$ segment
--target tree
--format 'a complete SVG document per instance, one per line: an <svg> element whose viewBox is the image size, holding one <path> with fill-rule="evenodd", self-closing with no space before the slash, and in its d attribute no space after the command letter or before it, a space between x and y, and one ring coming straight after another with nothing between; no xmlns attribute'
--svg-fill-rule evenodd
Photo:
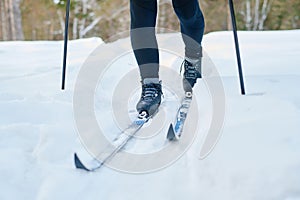
<svg viewBox="0 0 300 200"><path fill-rule="evenodd" d="M266 20L271 9L271 7L273 0L245 0L243 3L244 10L243 8L240 12L241 13L243 17L243 21L245 25L246 30L263 30L264 28L264 24Z"/></svg>
<svg viewBox="0 0 300 200"><path fill-rule="evenodd" d="M71 15L70 15L72 19L72 38L74 39L86 37L84 36L95 27L102 18L101 16L98 16L94 13L99 9L98 2L100 1L94 0L73 0L71 3ZM66 0L59 0L56 4L60 7L65 7L66 3ZM60 20L61 27L63 28L62 24L63 18L62 20L62 15L60 11L58 11L58 15Z"/></svg>
<svg viewBox="0 0 300 200"><path fill-rule="evenodd" d="M0 3L0 9L1 13L0 18L1 23L0 28L0 39L5 40L23 40L24 38L22 26L22 21L20 7L20 0L1 0Z"/></svg>

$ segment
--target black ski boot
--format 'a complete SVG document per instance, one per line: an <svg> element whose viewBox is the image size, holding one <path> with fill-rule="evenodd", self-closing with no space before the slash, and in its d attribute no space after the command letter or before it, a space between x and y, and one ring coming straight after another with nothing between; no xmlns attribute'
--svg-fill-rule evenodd
<svg viewBox="0 0 300 200"><path fill-rule="evenodd" d="M192 62L191 62L186 59L183 61L182 66L184 67L183 82L183 87L185 92L192 92L192 89L197 81L198 78L202 78L201 73L201 58Z"/></svg>
<svg viewBox="0 0 300 200"><path fill-rule="evenodd" d="M146 112L148 116L152 115L155 113L159 106L161 102L161 98L162 92L161 82L155 83L145 83L145 80L142 86L142 92L141 97L139 101L136 106L136 108L139 114L140 114L144 111Z"/></svg>

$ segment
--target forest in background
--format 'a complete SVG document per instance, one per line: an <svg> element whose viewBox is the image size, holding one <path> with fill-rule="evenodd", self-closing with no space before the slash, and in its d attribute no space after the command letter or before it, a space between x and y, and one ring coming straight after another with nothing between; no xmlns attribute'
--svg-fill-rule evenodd
<svg viewBox="0 0 300 200"><path fill-rule="evenodd" d="M62 40L64 33L65 8L66 0L0 0L0 40L4 41L9 40ZM71 0L71 5L69 35L70 39L75 39L89 37L100 37L106 41L113 40L116 33L122 33L128 31L130 22L129 5L129 0ZM233 0L235 8L238 30L269 30L300 29L300 0ZM227 30L231 30L230 14L228 4L228 0L199 0L200 6L203 12L205 18L206 26L205 32ZM157 22L157 26L164 29L160 29L159 32L175 31L179 31L179 23L171 5L171 0L159 0L159 9Z"/></svg>

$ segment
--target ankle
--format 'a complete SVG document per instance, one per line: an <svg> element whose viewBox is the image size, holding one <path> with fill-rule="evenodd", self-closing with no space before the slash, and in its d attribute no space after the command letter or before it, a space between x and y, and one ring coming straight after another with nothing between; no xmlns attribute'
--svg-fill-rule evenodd
<svg viewBox="0 0 300 200"><path fill-rule="evenodd" d="M192 64L193 65L199 61L199 59L192 58L186 57L185 56L185 60Z"/></svg>
<svg viewBox="0 0 300 200"><path fill-rule="evenodd" d="M145 78L142 80L142 84L151 84L151 83L155 84L159 84L162 82L158 79L160 78Z"/></svg>

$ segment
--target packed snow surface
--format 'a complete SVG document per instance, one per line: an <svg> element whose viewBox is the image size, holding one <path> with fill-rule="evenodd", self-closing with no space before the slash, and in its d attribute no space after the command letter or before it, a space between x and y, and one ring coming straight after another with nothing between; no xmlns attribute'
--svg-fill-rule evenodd
<svg viewBox="0 0 300 200"><path fill-rule="evenodd" d="M204 36L203 45L204 49L215 65L222 79L226 97L226 114L221 137L212 152L204 159L198 159L203 139L200 135L185 154L170 166L154 172L137 174L121 172L105 167L91 174L75 169L73 163L73 153L81 148L73 115L73 99L74 85L81 67L87 58L103 41L98 38L93 38L70 41L69 48L66 90L60 90L61 79L62 41L14 42L0 42L0 156L1 160L0 171L0 200L36 199L40 200L67 199L88 199L165 200L203 200L265 200L269 199L280 200L300 200L300 95L299 91L300 79L300 30L283 31L239 32L240 47L245 80L246 96L240 95L239 84L232 32L213 32ZM205 98L198 95L196 99L200 110L206 111ZM131 56L125 65L136 66ZM194 88L200 90L204 88L201 82Z"/></svg>

